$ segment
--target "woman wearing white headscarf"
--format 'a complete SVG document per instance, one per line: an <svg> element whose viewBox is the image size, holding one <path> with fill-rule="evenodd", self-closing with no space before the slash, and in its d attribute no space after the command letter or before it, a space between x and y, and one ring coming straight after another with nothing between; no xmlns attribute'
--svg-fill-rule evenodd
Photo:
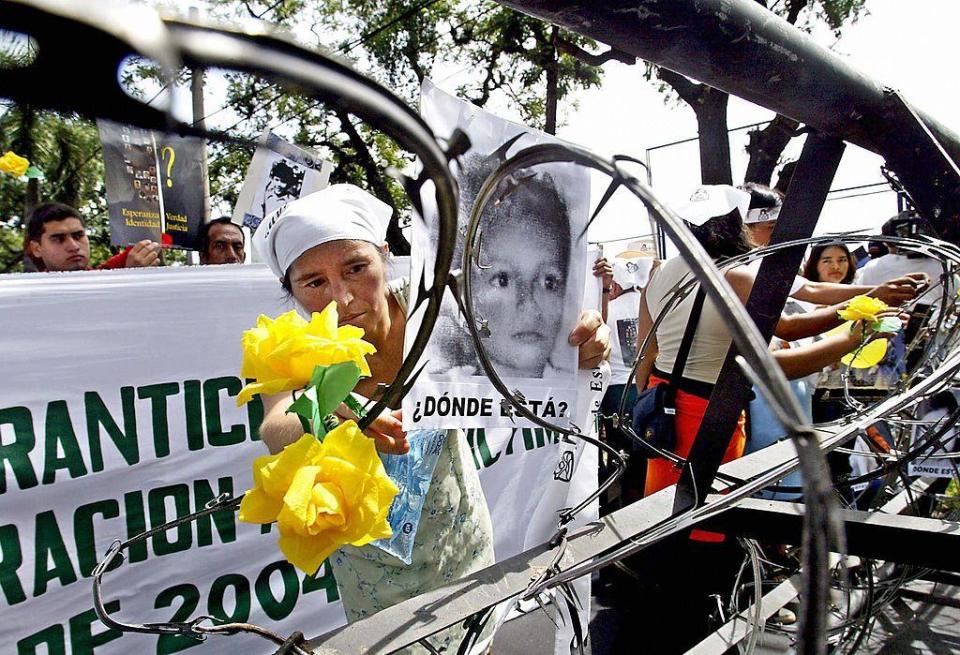
<svg viewBox="0 0 960 655"><path fill-rule="evenodd" d="M409 280L387 281L385 233L393 210L360 188L340 183L293 202L263 222L253 238L255 248L304 311L320 311L331 301L336 301L341 323L364 328L365 337L378 351L367 358L372 375L359 381L355 392L368 398L378 398L381 386L392 384L401 366ZM410 566L374 547L342 547L330 559L349 621L356 620L491 565L494 560L491 523L477 473L464 438L456 429L448 433L425 500ZM259 433L271 452L277 452L303 435L298 418L285 413L292 400L288 393L264 398L266 414ZM582 368L595 367L608 351L607 332L597 312L583 314L569 341L579 347ZM401 425L399 409L380 416L367 432L382 453L403 454L409 449ZM453 628L430 639L436 649L458 643L462 630Z"/></svg>

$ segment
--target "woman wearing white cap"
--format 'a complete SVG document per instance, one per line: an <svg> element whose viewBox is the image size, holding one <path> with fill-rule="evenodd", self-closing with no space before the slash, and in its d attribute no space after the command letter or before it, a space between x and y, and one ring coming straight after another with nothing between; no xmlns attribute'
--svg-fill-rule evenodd
<svg viewBox="0 0 960 655"><path fill-rule="evenodd" d="M732 341L730 333L714 304L708 299L702 302L702 312L694 331L687 360L678 380L676 402L677 454L686 458L700 426L707 404ZM750 251L742 225L751 201L750 193L727 185L700 186L676 211L689 225L693 234L713 260L720 260ZM666 316L651 339L650 349L637 372L638 388L668 383L695 300L692 292ZM848 332L801 347L775 351L774 356L790 379L811 374L860 346L860 333ZM677 257L662 264L653 275L641 298L638 332L641 342L652 327L654 317L660 314L676 287L692 275L686 261ZM803 315L783 315L775 329L776 334L792 340L817 334L837 324L836 306ZM649 495L678 481L681 472L668 460L660 458L648 462L645 493ZM736 267L725 272L726 279L743 303L749 296L756 275L749 267ZM723 459L724 463L741 456L745 445L744 421L740 418Z"/></svg>
<svg viewBox="0 0 960 655"><path fill-rule="evenodd" d="M715 595L728 593L743 556L736 543L717 533L694 530L688 538L681 536L656 544L656 568L643 572L643 578L657 596L644 620L678 635L669 652L684 652L712 630L707 619L716 605ZM711 299L703 299L699 319L693 322L688 357L674 387L676 440L674 452L684 458L689 454L733 338ZM720 260L749 251L742 222L750 204L750 194L730 186L704 186L695 190L687 203L674 208L712 259ZM680 353L680 347L699 293L692 293L667 313L650 340L649 349L638 367L637 382L639 390L668 383ZM674 257L657 267L641 297L638 333L641 344L676 289L693 275L682 257ZM859 332L847 332L806 347L779 351L774 355L789 379L809 374L861 345ZM648 459L644 494L649 495L677 482L681 471L666 458ZM727 270L724 276L743 303L747 300L755 276L746 266ZM745 444L744 421L742 414L723 456L724 463L742 456Z"/></svg>
<svg viewBox="0 0 960 655"><path fill-rule="evenodd" d="M392 383L402 363L408 280L387 282L385 233L393 210L360 188L340 183L293 202L262 223L253 238L256 249L300 307L307 312L321 311L331 300L337 302L341 323L364 328L366 338L378 351L367 358L372 374L358 383L356 392L368 398L378 398L380 386ZM424 504L410 566L376 548L342 547L330 559L349 621L353 621L493 564L492 528L477 473L464 438L452 430L445 442ZM292 400L288 393L264 398L266 414L259 434L272 453L303 435L298 419L284 413ZM579 346L583 366L595 366L609 348L598 313L584 315L570 341ZM368 431L382 453L403 454L409 449L401 425L399 409L378 418ZM437 648L459 641L457 628L430 638Z"/></svg>

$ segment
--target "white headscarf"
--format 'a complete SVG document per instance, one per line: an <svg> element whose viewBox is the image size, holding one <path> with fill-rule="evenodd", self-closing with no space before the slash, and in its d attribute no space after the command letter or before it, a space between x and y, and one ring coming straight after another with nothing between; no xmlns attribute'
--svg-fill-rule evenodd
<svg viewBox="0 0 960 655"><path fill-rule="evenodd" d="M676 214L689 223L700 227L710 219L727 215L734 209L738 210L742 221L746 217L750 203L751 195L746 192L729 185L702 185L697 187L686 201L679 203L673 208Z"/></svg>
<svg viewBox="0 0 960 655"><path fill-rule="evenodd" d="M363 240L379 247L385 243L387 228L393 211L391 207L360 188L350 184L335 184L291 202L266 217L257 228L252 240L258 254L279 278L283 278L294 261L310 248L335 240Z"/></svg>

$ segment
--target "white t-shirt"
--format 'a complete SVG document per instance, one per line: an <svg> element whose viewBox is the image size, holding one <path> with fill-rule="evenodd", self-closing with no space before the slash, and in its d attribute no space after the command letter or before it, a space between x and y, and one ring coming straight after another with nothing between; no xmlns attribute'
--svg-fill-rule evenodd
<svg viewBox="0 0 960 655"><path fill-rule="evenodd" d="M732 341L732 337L715 305L709 298L705 298L699 322L682 375L687 378L711 384L716 382ZM656 332L659 351L656 361L656 368L667 374L671 373L693 305L695 290L668 313ZM693 276L683 257L673 257L655 270L646 290L647 307L654 322L681 281L685 282Z"/></svg>
<svg viewBox="0 0 960 655"><path fill-rule="evenodd" d="M788 295L791 297L803 288L803 286L809 281L805 278L798 275L794 279L791 285L790 291ZM745 266L751 273L754 279L757 277L762 261L758 259Z"/></svg>
<svg viewBox="0 0 960 655"><path fill-rule="evenodd" d="M611 330L611 356L610 360L611 370L611 385L625 385L637 356L639 347L637 342L638 336L639 306L641 294L638 290L622 294L608 303L607 322Z"/></svg>
<svg viewBox="0 0 960 655"><path fill-rule="evenodd" d="M888 254L867 263L858 273L857 280L859 284L875 286L910 273L922 272L929 275L934 286L930 291L924 294L919 303L929 305L933 305L939 302L942 296L943 286L938 284L944 272L943 266L936 260L927 257L917 258L910 258L904 255L894 254Z"/></svg>

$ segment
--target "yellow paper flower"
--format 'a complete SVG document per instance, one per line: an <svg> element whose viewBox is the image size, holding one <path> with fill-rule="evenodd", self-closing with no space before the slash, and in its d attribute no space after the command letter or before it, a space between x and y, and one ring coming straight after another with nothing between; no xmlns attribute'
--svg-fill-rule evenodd
<svg viewBox="0 0 960 655"><path fill-rule="evenodd" d="M886 355L889 340L882 338L878 338L852 351L841 358L841 363L851 368L858 369L870 368L880 363ZM853 322L847 322L825 333L829 336L847 334L853 327Z"/></svg>
<svg viewBox="0 0 960 655"><path fill-rule="evenodd" d="M331 302L322 312L313 314L308 323L294 310L273 319L261 314L255 328L245 331L242 338L243 361L240 374L257 381L244 386L237 398L238 407L247 402L256 394L270 394L302 388L308 383L316 365L331 365L349 361L355 362L363 376L370 376L370 371L365 356L376 352L375 347L362 339L364 332L361 328L347 325L338 327L338 314L335 302Z"/></svg>
<svg viewBox="0 0 960 655"><path fill-rule="evenodd" d="M280 533L279 546L288 561L311 576L335 550L346 544L360 546L393 535L386 517L391 504L399 490L386 474L373 441L361 433L354 421L347 421L328 433L321 444L313 435L306 434L277 455L259 457L254 463L254 488L246 493L241 503L239 517L241 521L261 524L277 521Z"/></svg>
<svg viewBox="0 0 960 655"><path fill-rule="evenodd" d="M846 308L839 310L838 314L841 319L848 321L866 320L870 322L877 320L878 314L889 309L888 305L879 299L861 295L850 300Z"/></svg>
<svg viewBox="0 0 960 655"><path fill-rule="evenodd" d="M8 151L0 157L0 171L11 174L17 177L23 176L29 167L29 161L25 158L19 156L11 151Z"/></svg>

